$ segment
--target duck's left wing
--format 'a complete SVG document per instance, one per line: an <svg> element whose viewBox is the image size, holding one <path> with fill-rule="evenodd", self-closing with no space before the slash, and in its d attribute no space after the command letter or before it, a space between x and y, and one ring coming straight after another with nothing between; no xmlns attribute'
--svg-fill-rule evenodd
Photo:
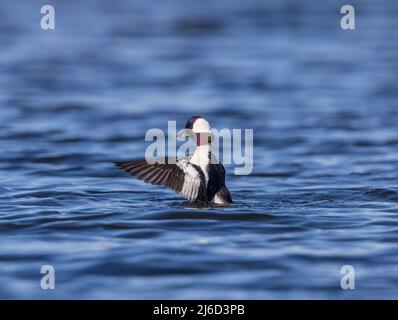
<svg viewBox="0 0 398 320"><path fill-rule="evenodd" d="M181 194L191 201L207 202L206 190L204 174L199 167L193 164L189 163L188 159L184 158L175 160L171 163L164 163L156 162L152 164L148 163L146 160L136 160L121 162L116 162L116 165L128 173L147 183L168 187L176 192Z"/></svg>

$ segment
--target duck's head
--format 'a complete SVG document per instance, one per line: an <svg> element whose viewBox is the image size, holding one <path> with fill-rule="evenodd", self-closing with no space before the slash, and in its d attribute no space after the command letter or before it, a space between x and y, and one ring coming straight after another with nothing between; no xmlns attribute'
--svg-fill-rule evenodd
<svg viewBox="0 0 398 320"><path fill-rule="evenodd" d="M185 125L185 129L189 129L193 131L195 133L210 133L210 125L208 121L200 116L196 115L188 119L188 120Z"/></svg>
<svg viewBox="0 0 398 320"><path fill-rule="evenodd" d="M184 138L187 136L191 136L191 137L196 135L197 137L202 136L208 136L212 137L211 128L209 122L205 119L200 116L196 115L194 115L188 119L185 125L185 128L180 131L178 135L178 138Z"/></svg>

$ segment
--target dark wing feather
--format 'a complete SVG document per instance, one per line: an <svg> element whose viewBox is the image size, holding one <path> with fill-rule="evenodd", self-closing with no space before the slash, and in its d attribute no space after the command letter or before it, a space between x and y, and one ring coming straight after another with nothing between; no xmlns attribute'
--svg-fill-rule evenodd
<svg viewBox="0 0 398 320"><path fill-rule="evenodd" d="M180 193L192 201L206 202L207 198L203 172L196 165L189 163L187 159L183 159L172 162L174 163L157 163L150 164L145 160L135 160L115 163L118 167L130 174L147 183L168 187L174 191Z"/></svg>
<svg viewBox="0 0 398 320"><path fill-rule="evenodd" d="M182 170L175 164L167 164L169 163L161 164L159 163L149 164L144 160L135 160L131 161L121 162L116 162L116 166L117 166L125 171L130 174L145 182L162 186L167 186L177 192L180 192L184 183L184 176Z"/></svg>

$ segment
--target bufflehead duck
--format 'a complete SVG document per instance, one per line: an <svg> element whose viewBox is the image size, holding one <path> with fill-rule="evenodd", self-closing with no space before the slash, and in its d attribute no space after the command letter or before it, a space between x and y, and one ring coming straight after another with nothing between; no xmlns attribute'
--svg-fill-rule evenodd
<svg viewBox="0 0 398 320"><path fill-rule="evenodd" d="M225 184L225 169L221 163L216 159L212 153L210 144L213 136L210 130L209 122L200 116L192 116L186 123L185 128L179 134L179 136L186 136L194 133L196 136L196 148L192 156L175 159L172 164L166 159L165 163L156 163L150 164L145 160L134 160L114 163L120 168L130 174L147 183L168 187L184 196L189 200L200 207L205 207L211 204L227 205L233 202L230 193Z"/></svg>

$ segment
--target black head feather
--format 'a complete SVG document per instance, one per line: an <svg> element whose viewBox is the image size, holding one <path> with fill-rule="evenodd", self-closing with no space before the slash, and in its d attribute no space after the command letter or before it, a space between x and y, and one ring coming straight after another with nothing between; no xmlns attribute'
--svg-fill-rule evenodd
<svg viewBox="0 0 398 320"><path fill-rule="evenodd" d="M195 115L196 116L191 116L193 117L189 118L185 125L185 128L188 129L193 129L193 125L195 121L199 118L201 118L201 116Z"/></svg>

